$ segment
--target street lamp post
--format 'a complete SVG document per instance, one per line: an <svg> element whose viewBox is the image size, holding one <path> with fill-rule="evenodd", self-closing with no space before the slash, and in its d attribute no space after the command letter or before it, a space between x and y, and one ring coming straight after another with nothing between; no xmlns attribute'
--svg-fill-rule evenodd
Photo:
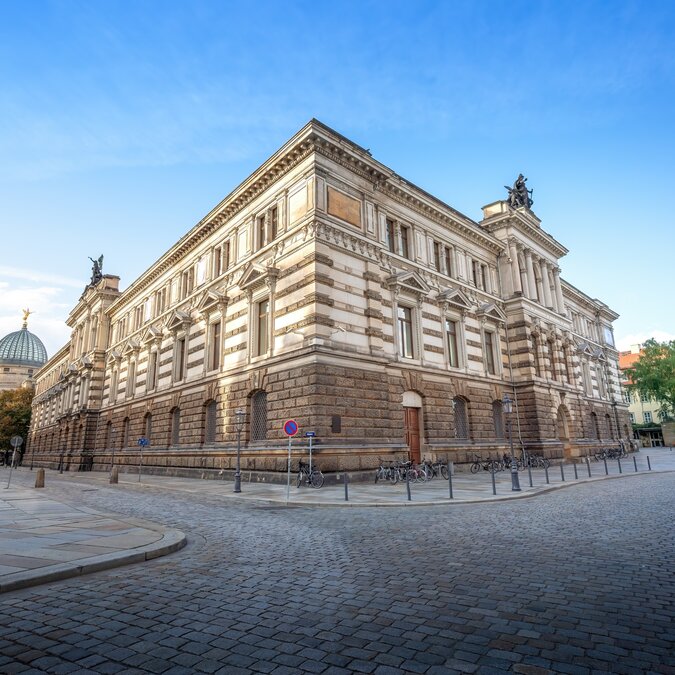
<svg viewBox="0 0 675 675"><path fill-rule="evenodd" d="M513 400L506 394L505 394L502 401L504 413L506 414L507 418L508 430L510 449L511 470L512 486L512 491L521 491L519 480L518 468L514 453L512 433L512 422Z"/></svg>
<svg viewBox="0 0 675 675"><path fill-rule="evenodd" d="M245 419L245 412L241 409L237 409L235 413L235 423L237 434L237 444L236 465L236 469L234 479L234 493L241 493L241 469L240 464L241 442L241 434Z"/></svg>

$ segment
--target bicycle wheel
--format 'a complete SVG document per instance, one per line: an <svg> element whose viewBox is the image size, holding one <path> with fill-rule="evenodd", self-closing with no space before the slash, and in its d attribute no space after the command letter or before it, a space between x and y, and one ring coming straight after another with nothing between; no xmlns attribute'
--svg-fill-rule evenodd
<svg viewBox="0 0 675 675"><path fill-rule="evenodd" d="M545 468L549 468L550 466L550 461L547 459L543 457L542 458L542 466Z"/></svg>
<svg viewBox="0 0 675 675"><path fill-rule="evenodd" d="M315 469L310 476L310 483L311 487L316 488L321 488L324 482L324 477L321 471Z"/></svg>
<svg viewBox="0 0 675 675"><path fill-rule="evenodd" d="M296 486L298 488L301 486L303 478L303 472L301 471L299 471L297 475Z"/></svg>
<svg viewBox="0 0 675 675"><path fill-rule="evenodd" d="M449 476L449 472L448 465L441 465L440 468L440 474L443 479L448 480Z"/></svg>
<svg viewBox="0 0 675 675"><path fill-rule="evenodd" d="M470 468L470 472L474 474L479 472L482 468L480 463L478 462L473 462Z"/></svg>

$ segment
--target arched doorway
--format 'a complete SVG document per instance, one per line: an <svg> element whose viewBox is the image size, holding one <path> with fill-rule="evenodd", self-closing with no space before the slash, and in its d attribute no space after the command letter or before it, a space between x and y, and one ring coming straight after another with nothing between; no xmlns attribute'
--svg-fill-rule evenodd
<svg viewBox="0 0 675 675"><path fill-rule="evenodd" d="M421 462L421 420L422 398L417 392L411 391L406 391L403 395L404 427L406 444L408 445L410 460L416 463Z"/></svg>

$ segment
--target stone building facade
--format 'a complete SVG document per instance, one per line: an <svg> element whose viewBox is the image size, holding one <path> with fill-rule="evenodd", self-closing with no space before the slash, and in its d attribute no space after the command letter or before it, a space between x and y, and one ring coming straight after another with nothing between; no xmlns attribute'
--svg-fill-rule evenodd
<svg viewBox="0 0 675 675"><path fill-rule="evenodd" d="M529 207L514 208L502 200L484 207L484 220L476 222L410 183L371 157L369 152L313 119L123 292L118 291L118 278L107 275L89 286L68 319L72 340L38 372L29 450L37 463L79 467L137 463L139 437L150 440L142 462L150 471L226 475L235 464L235 410L244 409L243 469L260 475L285 469L286 441L282 429L284 419L295 418L302 432L315 431L318 460L323 470L369 469L381 458L435 456L463 461L475 454L504 452L508 446L501 400L506 393L517 403L510 419L517 448L553 456L575 456L629 434L628 417L621 393L611 324L618 315L560 278L559 260L568 251L546 232Z"/></svg>

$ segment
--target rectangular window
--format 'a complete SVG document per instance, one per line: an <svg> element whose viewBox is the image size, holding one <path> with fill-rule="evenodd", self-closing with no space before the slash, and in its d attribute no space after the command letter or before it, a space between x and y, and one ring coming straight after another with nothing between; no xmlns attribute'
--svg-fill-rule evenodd
<svg viewBox="0 0 675 675"><path fill-rule="evenodd" d="M631 412L629 412L629 418L631 423L634 424L635 422L635 414Z"/></svg>
<svg viewBox="0 0 675 675"><path fill-rule="evenodd" d="M183 337L178 340L176 344L175 366L176 368L175 374L176 376L176 380L180 380L184 378L185 374L186 358L185 360L186 342L186 338Z"/></svg>
<svg viewBox="0 0 675 675"><path fill-rule="evenodd" d="M135 391L136 369L136 365L134 361L131 361L128 366L127 381L126 392L127 398L134 396Z"/></svg>
<svg viewBox="0 0 675 675"><path fill-rule="evenodd" d="M192 292L194 285L194 269L195 268L191 267L182 273L181 286L181 290L182 298L186 297Z"/></svg>
<svg viewBox="0 0 675 675"><path fill-rule="evenodd" d="M446 274L449 276L453 276L452 261L452 250L446 247L444 251L445 256Z"/></svg>
<svg viewBox="0 0 675 675"><path fill-rule="evenodd" d="M216 247L213 251L213 268L212 273L214 278L218 277L222 272L222 252L220 247Z"/></svg>
<svg viewBox="0 0 675 675"><path fill-rule="evenodd" d="M270 211L270 217L271 237L270 241L276 239L278 231L278 211L277 207L273 207Z"/></svg>
<svg viewBox="0 0 675 675"><path fill-rule="evenodd" d="M158 351L154 351L150 353L148 366L147 379L147 389L153 389L156 387L158 368Z"/></svg>
<svg viewBox="0 0 675 675"><path fill-rule="evenodd" d="M487 331L484 333L485 353L485 363L487 372L492 375L496 374L494 347L494 333Z"/></svg>
<svg viewBox="0 0 675 675"><path fill-rule="evenodd" d="M257 218L257 230L258 248L262 248L267 244L265 216L262 215Z"/></svg>
<svg viewBox="0 0 675 675"><path fill-rule="evenodd" d="M446 322L446 331L448 351L449 361L449 365L452 367L459 367L458 335L457 328L457 322L449 319Z"/></svg>
<svg viewBox="0 0 675 675"><path fill-rule="evenodd" d="M209 346L209 357L208 361L209 365L209 370L214 370L219 368L220 364L220 356L221 348L220 341L221 323L219 321L210 325Z"/></svg>
<svg viewBox="0 0 675 675"><path fill-rule="evenodd" d="M405 358L414 358L413 330L412 309L407 307L398 307L399 338L400 342L400 354Z"/></svg>
<svg viewBox="0 0 675 675"><path fill-rule="evenodd" d="M256 327L257 331L256 340L256 355L260 356L266 354L269 348L269 300L267 299L257 303L257 318Z"/></svg>
<svg viewBox="0 0 675 675"><path fill-rule="evenodd" d="M648 411L643 412L644 418L644 424L648 424L652 423L652 413Z"/></svg>
<svg viewBox="0 0 675 675"><path fill-rule="evenodd" d="M409 240L410 228L405 226L401 226L400 230L401 242L401 249L400 254L406 258L410 258L410 251Z"/></svg>
<svg viewBox="0 0 675 675"><path fill-rule="evenodd" d="M436 242L433 243L434 259L434 263L437 271L441 271L441 245Z"/></svg>
<svg viewBox="0 0 675 675"><path fill-rule="evenodd" d="M395 222L391 219L386 219L387 243L389 251L396 253L395 227Z"/></svg>
<svg viewBox="0 0 675 675"><path fill-rule="evenodd" d="M230 241L228 241L223 244L222 250L223 248L222 261L222 270L224 271L228 269L230 264Z"/></svg>
<svg viewBox="0 0 675 675"><path fill-rule="evenodd" d="M478 287L479 277L479 265L477 261L473 260L472 261L472 281L474 286Z"/></svg>
<svg viewBox="0 0 675 675"><path fill-rule="evenodd" d="M488 281L488 267L485 265L481 265L481 278L482 286L483 290L489 290Z"/></svg>

